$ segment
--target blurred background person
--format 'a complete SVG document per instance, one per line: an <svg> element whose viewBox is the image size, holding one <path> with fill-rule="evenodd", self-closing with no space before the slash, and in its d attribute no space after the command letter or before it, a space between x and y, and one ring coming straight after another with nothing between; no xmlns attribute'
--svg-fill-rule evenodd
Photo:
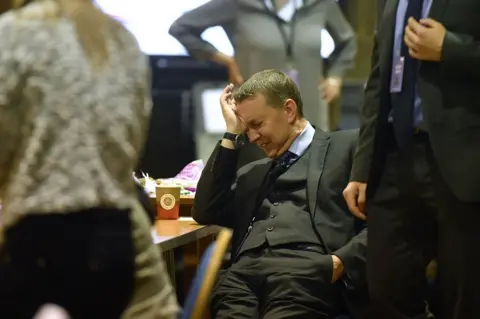
<svg viewBox="0 0 480 319"><path fill-rule="evenodd" d="M176 20L170 28L169 33L182 43L191 55L198 59L208 59L226 66L232 83L238 85L255 73L265 69L279 69L289 75L298 85L305 103L304 115L315 126L328 130L326 105L339 97L343 77L348 69L353 67L356 51L356 42L354 33L335 0L263 0L259 1L247 0L212 0L186 13ZM201 35L207 29L214 26L220 26L224 29L232 44L235 53L233 57L220 52L211 44L203 39ZM320 54L322 46L322 32L325 28L332 37L336 46L329 58L329 69L324 71L323 59ZM249 158L241 163L263 156L262 152L249 146Z"/></svg>
<svg viewBox="0 0 480 319"><path fill-rule="evenodd" d="M91 0L53 0L31 1L13 0L14 10L2 14L0 18L0 37L2 41L0 52L0 121L0 196L2 203L0 234L0 318L33 318L37 310L46 303L53 303L61 307L73 318L119 318L127 307L140 303L137 289L142 290L144 298L155 296L157 310L163 310L147 318L174 318L178 310L172 288L164 273L158 251L153 247L147 216L139 204L132 175L145 139L151 108L150 86L148 65L133 36L120 25L94 6ZM152 267L149 275L139 279L139 254L145 254L143 265Z"/></svg>

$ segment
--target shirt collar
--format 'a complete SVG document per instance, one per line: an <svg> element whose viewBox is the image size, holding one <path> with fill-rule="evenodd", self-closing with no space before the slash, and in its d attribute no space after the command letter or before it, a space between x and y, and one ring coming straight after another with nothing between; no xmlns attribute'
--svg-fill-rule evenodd
<svg viewBox="0 0 480 319"><path fill-rule="evenodd" d="M293 16L298 9L303 6L303 4L301 0L290 0L277 12L275 11L275 7L272 2L276 0L264 0L267 6L270 10L275 12L280 18L287 22L291 21Z"/></svg>
<svg viewBox="0 0 480 319"><path fill-rule="evenodd" d="M312 142L315 134L315 130L311 124L307 121L307 125L306 126L299 136L295 139L291 146L290 145L289 151L295 154L299 157L303 155Z"/></svg>

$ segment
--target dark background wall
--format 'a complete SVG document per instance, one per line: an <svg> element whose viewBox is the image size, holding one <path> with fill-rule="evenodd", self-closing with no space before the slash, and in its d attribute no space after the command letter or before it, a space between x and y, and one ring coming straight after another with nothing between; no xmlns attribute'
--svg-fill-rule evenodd
<svg viewBox="0 0 480 319"><path fill-rule="evenodd" d="M153 107L148 139L140 165L139 170L147 173L156 178L173 177L187 164L196 159L193 131L193 125L195 117L191 91L195 83L202 82L217 82L224 81L228 78L226 69L212 62L198 62L187 56L174 56L170 57L160 56L150 56L150 62L152 69L152 87Z"/></svg>

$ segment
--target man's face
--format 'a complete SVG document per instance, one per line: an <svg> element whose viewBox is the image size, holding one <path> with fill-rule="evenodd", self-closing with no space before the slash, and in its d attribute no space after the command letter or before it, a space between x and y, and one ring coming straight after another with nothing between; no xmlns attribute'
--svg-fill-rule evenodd
<svg viewBox="0 0 480 319"><path fill-rule="evenodd" d="M260 94L252 98L247 99L237 104L237 115L243 120L247 127L247 132L250 142L257 144L269 157L276 157L287 141L292 131L292 124L295 118L296 106L292 107L291 103L295 103L291 100L287 100L283 108L275 108L267 105L265 97Z"/></svg>

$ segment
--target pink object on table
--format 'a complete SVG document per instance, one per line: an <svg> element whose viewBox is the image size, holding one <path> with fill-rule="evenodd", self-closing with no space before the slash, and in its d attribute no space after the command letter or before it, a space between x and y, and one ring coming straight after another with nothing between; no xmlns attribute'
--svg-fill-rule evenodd
<svg viewBox="0 0 480 319"><path fill-rule="evenodd" d="M182 169L182 171L178 174L177 174L175 178L178 179L190 181L198 181L200 178L202 171L204 167L204 164L202 160L197 160L190 163Z"/></svg>

